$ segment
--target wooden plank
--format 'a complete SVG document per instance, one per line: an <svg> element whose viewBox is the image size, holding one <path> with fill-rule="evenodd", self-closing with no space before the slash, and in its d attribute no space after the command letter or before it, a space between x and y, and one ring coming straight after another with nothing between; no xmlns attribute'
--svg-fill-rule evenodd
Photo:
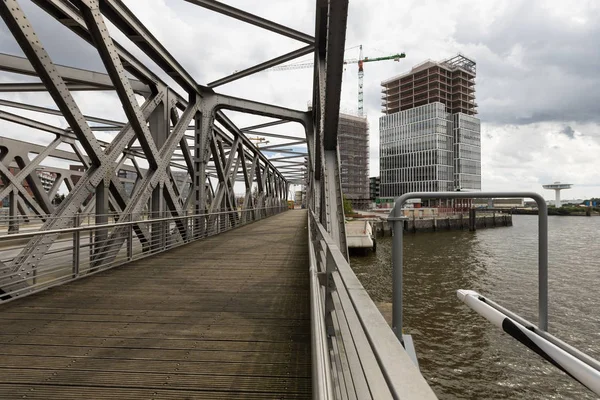
<svg viewBox="0 0 600 400"><path fill-rule="evenodd" d="M232 398L307 398L311 395L308 251L306 228L306 211L288 212L112 270L6 304L0 308L0 398L193 398L227 399Z"/></svg>

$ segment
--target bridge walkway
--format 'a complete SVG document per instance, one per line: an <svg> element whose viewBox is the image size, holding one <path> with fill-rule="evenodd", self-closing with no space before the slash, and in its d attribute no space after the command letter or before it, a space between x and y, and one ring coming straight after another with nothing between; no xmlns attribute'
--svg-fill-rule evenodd
<svg viewBox="0 0 600 400"><path fill-rule="evenodd" d="M107 271L85 279L10 302L0 308L0 398L50 399L113 398L219 399L308 398L311 393L311 368L307 225L307 212L298 210L283 213L252 224Z"/></svg>

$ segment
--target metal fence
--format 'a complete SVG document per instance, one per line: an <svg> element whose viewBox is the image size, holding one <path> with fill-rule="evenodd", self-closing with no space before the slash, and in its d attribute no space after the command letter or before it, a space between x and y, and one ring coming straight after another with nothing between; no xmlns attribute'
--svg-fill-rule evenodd
<svg viewBox="0 0 600 400"><path fill-rule="evenodd" d="M287 203L272 207L245 210L225 211L165 218L155 218L138 215L121 218L117 223L81 225L85 216L75 215L70 228L54 231L50 230L29 232L0 236L0 286L4 292L0 294L0 303L19 297L30 294L124 264L128 262L153 255L187 243L215 235L287 210ZM26 255L23 251L29 242L44 235L57 235L43 258L33 261L33 268L22 268Z"/></svg>
<svg viewBox="0 0 600 400"><path fill-rule="evenodd" d="M332 238L318 221L313 212L309 211L309 239L310 261L313 397L317 399L390 399L394 398L435 399L435 395L361 284Z"/></svg>

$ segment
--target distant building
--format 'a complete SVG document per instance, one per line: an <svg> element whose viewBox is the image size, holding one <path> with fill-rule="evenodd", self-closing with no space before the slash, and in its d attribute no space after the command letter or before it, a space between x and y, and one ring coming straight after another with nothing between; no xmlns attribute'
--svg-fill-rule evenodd
<svg viewBox="0 0 600 400"><path fill-rule="evenodd" d="M480 120L475 117L476 112L474 81L476 73L475 62L463 56L459 55L441 62L426 61L412 68L410 72L382 82L384 114L380 119L380 144L381 198L393 199L407 192L457 191L481 191L481 175Z"/></svg>
<svg viewBox="0 0 600 400"><path fill-rule="evenodd" d="M298 190L294 192L294 200L295 204L301 206L303 203L304 198L302 190Z"/></svg>
<svg viewBox="0 0 600 400"><path fill-rule="evenodd" d="M82 173L86 171L86 168L82 165L77 165L71 164L73 165L69 165L69 170L73 171L82 172ZM81 177L82 176L74 175L72 177L73 184L76 185Z"/></svg>
<svg viewBox="0 0 600 400"><path fill-rule="evenodd" d="M55 182L57 177L56 173L45 171L41 168L36 170L36 174L42 186L43 190L47 193L51 190ZM28 194L33 197L34 194L31 188L27 179L22 182L23 187ZM20 168L13 166L9 166L8 170L14 177L20 172ZM9 198L7 195L2 201L2 207L9 207ZM5 188L5 182L2 180L0 180L0 189Z"/></svg>
<svg viewBox="0 0 600 400"><path fill-rule="evenodd" d="M175 185L182 191L180 194L183 198L187 198L190 192L191 184L191 179L187 171L173 171L172 173Z"/></svg>
<svg viewBox="0 0 600 400"><path fill-rule="evenodd" d="M44 190L44 191L49 192L52 188L57 177L56 173L44 171L45 170L38 170L36 171Z"/></svg>
<svg viewBox="0 0 600 400"><path fill-rule="evenodd" d="M123 169L120 169L117 174L121 181L126 194L130 197L133 191L137 177L137 172Z"/></svg>
<svg viewBox="0 0 600 400"><path fill-rule="evenodd" d="M370 202L369 191L369 142L368 123L366 117L359 117L346 114L340 114L338 130L338 142L340 161L340 178L343 195L352 203L353 208L358 209L364 209L368 208Z"/></svg>
<svg viewBox="0 0 600 400"><path fill-rule="evenodd" d="M370 200L373 202L378 198L380 197L380 177L370 177L369 180Z"/></svg>
<svg viewBox="0 0 600 400"><path fill-rule="evenodd" d="M525 208L525 202L524 198L497 198L495 199L473 199L473 207L484 208Z"/></svg>

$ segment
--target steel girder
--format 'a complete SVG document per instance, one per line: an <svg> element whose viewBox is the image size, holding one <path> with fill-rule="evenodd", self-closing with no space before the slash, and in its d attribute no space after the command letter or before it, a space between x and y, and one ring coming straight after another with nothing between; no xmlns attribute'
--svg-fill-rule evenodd
<svg viewBox="0 0 600 400"><path fill-rule="evenodd" d="M107 223L109 210L117 220L137 220L144 212L153 217L166 215L183 216L193 202L193 212L200 213L223 206L229 210L255 210L260 207L285 205L290 179L297 179L299 169L285 170L291 162L264 155L227 117L223 111L229 110L278 119L251 127L257 129L289 122L299 123L308 131L312 130L313 119L310 113L215 93L212 88L198 84L120 0L32 0L41 8L97 49L107 74L54 64L43 47L44 38L38 38L19 6L18 0L0 2L0 13L25 54L26 58L0 54L0 70L42 78L42 83L4 85L4 91L44 90L50 93L58 109L37 106L1 99L0 106L64 116L69 126L66 130L0 110L0 119L37 129L55 136L48 147L0 138L0 177L4 183L0 195L9 198L11 217L19 214L29 219L32 212L44 220L41 230L57 230L74 225L79 212L94 212L96 224ZM223 84L310 52L315 44L312 37L214 1L204 0L193 3L298 40L308 45L300 49L237 73L218 82ZM9 266L0 266L12 276L1 285L4 292L27 291L28 279L36 274L36 265L47 253L58 235L48 234L31 240ZM127 117L127 123L82 114L71 94L73 90L115 90ZM185 97L170 88L154 73L109 36L105 20L110 21L184 89ZM123 246L126 235L118 228L112 230L98 229L93 238L90 266L96 266L113 260ZM140 224L134 227L135 236L146 250L151 250L151 244L164 241L164 231ZM57 175L55 182L48 191L43 188L37 176L39 168ZM51 200L64 182L69 192L65 200L56 207ZM95 131L112 130L118 133L111 142L103 142L94 136ZM47 166L48 158L79 166L76 170ZM189 236L188 225L178 221L175 233L183 241ZM245 187L243 198L239 203L233 190L239 175ZM208 228L208 221L198 217L193 228L202 231ZM302 139L280 135L290 145L301 144ZM134 94L142 95L146 101L139 107ZM283 144L269 149L278 153L286 151ZM185 132L191 128L194 132L191 143ZM230 225L240 223L233 214ZM123 184L134 186L127 193ZM136 177L119 176L121 171ZM59 147L68 144L72 152ZM37 155L30 160L30 152Z"/></svg>
<svg viewBox="0 0 600 400"><path fill-rule="evenodd" d="M343 66L343 58L348 8L348 0L316 0L314 73L313 82L313 130L307 130L308 149L310 153L307 192L311 207L338 245L343 254L348 259L343 208L343 195L341 190L339 156L337 144L337 135Z"/></svg>

